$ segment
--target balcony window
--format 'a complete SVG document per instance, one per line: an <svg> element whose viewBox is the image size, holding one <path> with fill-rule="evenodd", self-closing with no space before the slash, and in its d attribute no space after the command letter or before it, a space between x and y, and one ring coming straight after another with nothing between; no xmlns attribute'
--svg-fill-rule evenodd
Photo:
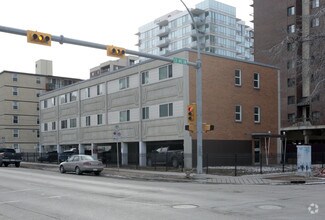
<svg viewBox="0 0 325 220"><path fill-rule="evenodd" d="M312 0L312 8L318 8L319 6L320 5L319 0Z"/></svg>

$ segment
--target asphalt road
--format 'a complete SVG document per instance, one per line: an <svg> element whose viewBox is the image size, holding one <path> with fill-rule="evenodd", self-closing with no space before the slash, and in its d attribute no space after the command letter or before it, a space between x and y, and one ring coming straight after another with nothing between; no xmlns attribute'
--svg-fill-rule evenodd
<svg viewBox="0 0 325 220"><path fill-rule="evenodd" d="M87 175L61 174L57 172L10 167L0 167L0 219L7 220L14 219L21 220L74 219L79 220L88 219L159 219L198 219L202 220L210 219L325 219L325 201L324 197L325 185L235 185L157 182L125 180Z"/></svg>

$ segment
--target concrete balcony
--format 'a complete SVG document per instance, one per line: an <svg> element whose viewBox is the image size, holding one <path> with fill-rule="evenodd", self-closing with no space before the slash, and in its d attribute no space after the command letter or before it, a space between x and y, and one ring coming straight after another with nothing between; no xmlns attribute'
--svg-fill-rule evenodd
<svg viewBox="0 0 325 220"><path fill-rule="evenodd" d="M160 48L167 47L169 45L170 41L171 40L166 38L161 40L160 40L157 46L158 47L162 47Z"/></svg>
<svg viewBox="0 0 325 220"><path fill-rule="evenodd" d="M205 43L201 42L198 43L197 41L193 41L192 43L191 41L191 48L195 49L199 49L197 48L200 47L200 49L204 49L205 47Z"/></svg>
<svg viewBox="0 0 325 220"><path fill-rule="evenodd" d="M165 26L166 27L161 27L163 28L159 29L157 36L162 37L163 36L167 36L170 32L170 28L169 28Z"/></svg>

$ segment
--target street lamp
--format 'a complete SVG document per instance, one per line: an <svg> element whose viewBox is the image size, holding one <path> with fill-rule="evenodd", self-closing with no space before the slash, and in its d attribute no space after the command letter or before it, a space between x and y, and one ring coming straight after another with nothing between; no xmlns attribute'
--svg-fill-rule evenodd
<svg viewBox="0 0 325 220"><path fill-rule="evenodd" d="M180 0L185 7L189 14L192 20L193 24L194 27L196 31L197 43L198 43L197 50L196 72L196 94L197 114L197 130L197 174L201 174L203 173L202 154L202 134L203 136L202 127L202 67L201 54L201 50L199 42L199 31L195 22L193 15L186 5L182 0Z"/></svg>

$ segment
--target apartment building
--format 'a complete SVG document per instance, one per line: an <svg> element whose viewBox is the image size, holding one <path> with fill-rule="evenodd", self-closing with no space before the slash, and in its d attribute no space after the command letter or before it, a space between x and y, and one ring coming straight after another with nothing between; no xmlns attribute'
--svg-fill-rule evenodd
<svg viewBox="0 0 325 220"><path fill-rule="evenodd" d="M325 0L276 0L272 1L264 0L254 0L254 34L255 60L259 62L268 63L272 65L278 66L281 71L280 83L281 87L281 130L286 133L289 145L295 151L295 144L312 144L312 152L324 152L325 146L325 80L323 54L324 54L325 45L323 40L325 23L324 14Z"/></svg>
<svg viewBox="0 0 325 220"><path fill-rule="evenodd" d="M191 13L193 14L195 23L199 31L198 36L190 16L187 11L182 11L176 10L158 18L151 22L140 27L138 32L139 40L137 46L140 46L138 51L158 55L163 55L182 48L189 48L196 49L199 47L201 50L219 55L246 60L253 60L252 48L253 44L252 32L253 30L242 21L236 17L236 8L213 0L206 0L196 5L195 9L191 9Z"/></svg>
<svg viewBox="0 0 325 220"><path fill-rule="evenodd" d="M185 158L185 167L193 167L196 162L196 133L190 133L184 129L187 122L186 110L189 103L195 102L195 68L184 65L155 60L147 60L138 64L84 81L41 95L40 102L41 138L42 151L57 150L61 152L66 149L77 148L81 154L89 149L96 158L98 152L110 148L116 150L116 141L121 142L120 154L127 155L122 157L122 165L134 162L142 166L146 166L146 153L160 146L178 145L184 148ZM226 58L209 53L202 53L203 85L203 122L215 125L215 130L203 135L203 153L247 153L252 155L250 163L258 162L255 156L262 150L265 142L260 137L256 138L256 134L267 134L277 135L279 127L278 116L278 70L271 66L235 59ZM172 53L171 56L179 57L195 62L197 52L186 48ZM272 139L270 150L273 153L279 152L277 142Z"/></svg>
<svg viewBox="0 0 325 220"><path fill-rule="evenodd" d="M19 151L26 152L33 152L38 151L39 139L39 126L40 122L39 117L39 96L46 91L48 91L66 86L81 80L76 79L52 76L52 62L50 61L41 60L36 62L36 72L40 72L40 68L44 71L43 74L35 74L3 70L0 74L0 136L1 140L0 145L2 146L14 148Z"/></svg>

